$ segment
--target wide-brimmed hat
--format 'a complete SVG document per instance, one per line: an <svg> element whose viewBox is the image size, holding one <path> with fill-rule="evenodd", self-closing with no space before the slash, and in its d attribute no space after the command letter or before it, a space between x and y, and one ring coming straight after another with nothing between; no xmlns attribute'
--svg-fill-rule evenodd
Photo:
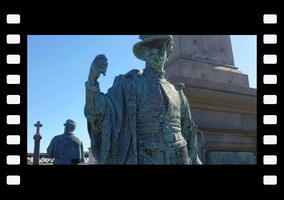
<svg viewBox="0 0 284 200"><path fill-rule="evenodd" d="M139 38L139 39L143 40L137 43L133 46L133 52L135 56L139 59L143 60L144 62L144 56L145 50L144 46L154 41L159 40L168 40L173 41L173 39L172 35L140 35Z"/></svg>

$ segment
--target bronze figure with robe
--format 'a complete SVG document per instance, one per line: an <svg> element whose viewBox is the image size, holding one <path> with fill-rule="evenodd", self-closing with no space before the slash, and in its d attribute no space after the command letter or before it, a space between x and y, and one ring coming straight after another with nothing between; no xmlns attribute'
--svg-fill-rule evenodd
<svg viewBox="0 0 284 200"><path fill-rule="evenodd" d="M70 119L68 119L64 125L65 126L64 133L60 135L55 136L51 141L47 149L47 156L50 158L55 158L54 164L57 165L66 165L77 164L81 162L84 162L84 157L83 144L81 140L76 136L74 135L73 131L75 130L76 126L76 122Z"/></svg>
<svg viewBox="0 0 284 200"><path fill-rule="evenodd" d="M145 61L146 65L143 72L134 69L127 73L116 77L112 86L105 95L100 90L98 79L101 73L105 76L108 63L106 56L102 54L97 56L92 63L89 75L88 80L85 84L86 90L86 101L84 113L87 120L92 152L98 164L202 164L198 157L197 132L197 128L194 123L191 114L189 104L182 90L184 86L182 83L173 83L165 77L164 65L173 49L173 37L170 35L140 35L141 42L136 43L133 47L134 55L139 59Z"/></svg>

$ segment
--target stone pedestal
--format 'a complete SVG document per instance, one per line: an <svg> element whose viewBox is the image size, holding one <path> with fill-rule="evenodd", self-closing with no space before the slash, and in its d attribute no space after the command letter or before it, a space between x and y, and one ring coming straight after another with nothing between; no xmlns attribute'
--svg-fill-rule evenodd
<svg viewBox="0 0 284 200"><path fill-rule="evenodd" d="M40 153L40 141L42 138L42 136L38 133L34 135L33 139L35 140L34 145L34 152L33 161L33 165L39 165Z"/></svg>
<svg viewBox="0 0 284 200"><path fill-rule="evenodd" d="M166 76L170 81L184 83L186 87L183 90L189 102L193 118L196 124L204 133L204 141L200 149L200 157L202 162L206 164L206 160L218 160L221 155L226 155L229 160L228 163L224 160L221 162L228 164L232 161L232 157L227 156L228 154L219 154L211 152L248 152L248 154L241 154L242 158L248 155L251 157L250 151L255 157L256 153L256 89L249 88L248 76L240 71L234 64L230 36L192 36L185 35L181 36L174 36L174 49L172 54L166 65ZM248 157L248 164L252 164L252 159ZM239 164L244 164L245 157ZM218 159L213 158L218 155Z"/></svg>
<svg viewBox="0 0 284 200"><path fill-rule="evenodd" d="M237 152L239 153L233 152L214 151L212 151L208 153L206 157L206 163L209 164L255 164L256 162L256 158L253 153L249 152Z"/></svg>

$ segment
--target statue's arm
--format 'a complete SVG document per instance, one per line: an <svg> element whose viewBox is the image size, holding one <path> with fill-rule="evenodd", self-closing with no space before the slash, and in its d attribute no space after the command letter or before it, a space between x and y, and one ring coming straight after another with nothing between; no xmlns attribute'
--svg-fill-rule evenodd
<svg viewBox="0 0 284 200"><path fill-rule="evenodd" d="M88 77L88 79L85 84L86 92L85 113L85 115L87 119L98 118L98 119L102 118L103 112L104 114L105 102L105 98L104 94L100 92L100 89L98 79L100 75L101 74L105 75L106 73L106 69L108 64L107 62L107 58L102 54L103 55L98 55L94 60L91 65Z"/></svg>
<svg viewBox="0 0 284 200"><path fill-rule="evenodd" d="M85 115L87 119L97 119L102 118L104 113L106 101L105 103L105 96L102 92L101 94L99 84L97 81L93 84L89 84L88 80L85 84L86 92L85 112Z"/></svg>
<svg viewBox="0 0 284 200"><path fill-rule="evenodd" d="M54 138L53 138L50 143L48 147L47 148L47 157L52 158L54 157Z"/></svg>
<svg viewBox="0 0 284 200"><path fill-rule="evenodd" d="M85 154L84 153L83 144L81 141L80 147L81 155L81 159L80 157L81 162L84 162Z"/></svg>
<svg viewBox="0 0 284 200"><path fill-rule="evenodd" d="M202 163L199 158L198 153L197 131L197 127L195 124L191 115L191 113L188 101L182 91L181 90L182 102L181 115L182 121L181 119L182 125L182 132L185 139L186 139L187 143L188 152L193 164L202 164Z"/></svg>
<svg viewBox="0 0 284 200"><path fill-rule="evenodd" d="M198 150L197 133L197 126L193 123L192 122L190 129L190 134L188 148L189 156L191 157L193 165L194 164L202 164L202 163L199 158L198 154Z"/></svg>

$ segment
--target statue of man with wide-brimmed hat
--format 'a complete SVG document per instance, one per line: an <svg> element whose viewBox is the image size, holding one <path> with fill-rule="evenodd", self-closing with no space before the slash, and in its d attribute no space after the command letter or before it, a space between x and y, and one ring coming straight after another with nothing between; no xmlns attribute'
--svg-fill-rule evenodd
<svg viewBox="0 0 284 200"><path fill-rule="evenodd" d="M123 75L120 75L115 78L113 85L106 94L101 93L99 86L98 79L101 72L105 75L107 64L107 60L105 56L100 56L100 58L104 58L105 62L93 62L86 85L86 97L85 114L88 124L88 130L91 141L91 149L96 161L100 164L202 164L198 157L197 146L197 139L196 135L197 129L192 118L188 102L182 90L184 85L180 83L176 84L169 81L165 76L164 66L173 49L173 37L170 35L139 35L141 40L133 46L134 55L139 59L145 61L145 69L141 72L135 69Z"/></svg>

